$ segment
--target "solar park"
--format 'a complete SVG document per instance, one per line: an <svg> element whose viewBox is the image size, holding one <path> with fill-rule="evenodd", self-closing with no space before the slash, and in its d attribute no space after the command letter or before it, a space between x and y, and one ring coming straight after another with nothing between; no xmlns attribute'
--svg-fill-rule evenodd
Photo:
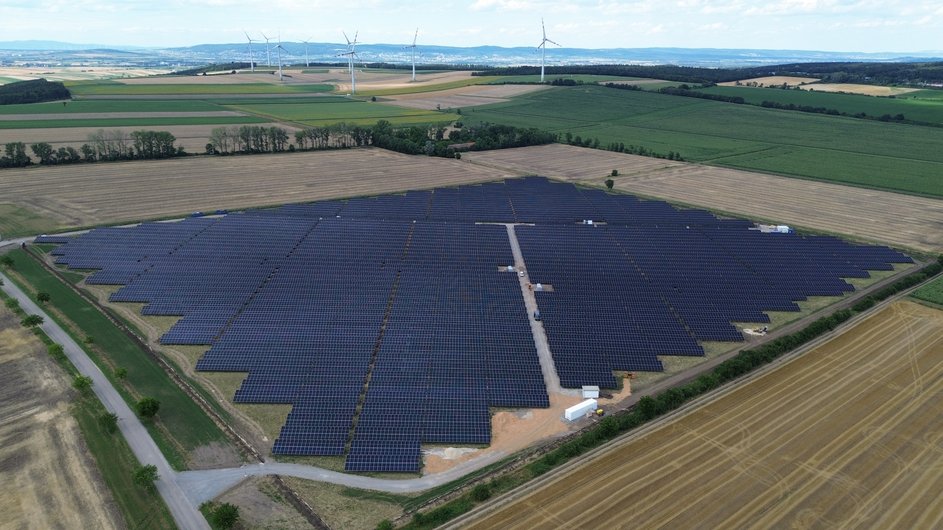
<svg viewBox="0 0 943 530"><path fill-rule="evenodd" d="M742 341L741 333L731 322L769 322L766 311L798 311L797 302L812 296L841 295L854 290L843 278L857 278L913 260L887 247L852 244L833 237L758 232L750 221L720 218L708 212L531 177L492 183L305 204L120 228L99 228L77 237L43 237L37 242L56 243L56 263L78 270L92 270L88 284L121 285L110 301L145 303L142 314L182 317L160 340L165 345L209 345L197 370L248 373L233 400L242 403L289 404L293 407L272 450L279 455L346 455L346 471L420 471L422 443L489 444L491 407L534 408L550 405L517 274L507 268L515 263L505 223L513 223L532 284L553 286L535 293L557 372L564 387L616 387L613 371L661 371L660 355L704 356L701 341Z"/></svg>

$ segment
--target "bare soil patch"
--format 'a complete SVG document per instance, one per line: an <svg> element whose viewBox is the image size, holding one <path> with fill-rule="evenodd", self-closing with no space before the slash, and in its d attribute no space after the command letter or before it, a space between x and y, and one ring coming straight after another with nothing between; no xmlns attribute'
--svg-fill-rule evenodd
<svg viewBox="0 0 943 530"><path fill-rule="evenodd" d="M222 494L216 501L223 503L230 503L239 507L240 519L240 528L248 528L260 530L298 530L311 528L307 520L292 507L282 496L280 491L274 483L272 477L250 477L235 487Z"/></svg>
<svg viewBox="0 0 943 530"><path fill-rule="evenodd" d="M548 85L475 85L471 86L434 92L407 94L385 97L381 100L397 106L426 110L469 107L505 102L512 97L550 88Z"/></svg>
<svg viewBox="0 0 943 530"><path fill-rule="evenodd" d="M613 178L616 190L737 214L760 220L767 220L927 252L943 251L943 201L933 199L792 178L589 149L557 144L550 145L465 154L462 160L521 174L536 174L594 185L602 187L614 168L620 175Z"/></svg>
<svg viewBox="0 0 943 530"><path fill-rule="evenodd" d="M20 528L121 528L123 524L112 499L86 446L78 426L69 411L72 394L70 384L65 375L48 356L44 347L34 335L19 327L15 317L5 308L0 308L0 476L0 510L3 528Z"/></svg>
<svg viewBox="0 0 943 530"><path fill-rule="evenodd" d="M169 132L177 138L176 145L183 146L188 153L201 153L205 151L211 132L215 128L226 125L216 125L174 125L150 127L146 126L132 127L69 127L18 129L0 129L0 144L21 141L28 145L32 143L45 142L52 144L56 148L69 146L77 148L88 142L88 135L101 130L109 131L119 130L129 134L134 130L147 129L156 129ZM276 126L285 128L291 138L297 129L280 123L261 123L252 125L271 127Z"/></svg>
<svg viewBox="0 0 943 530"><path fill-rule="evenodd" d="M763 87L776 86L782 86L784 83L790 87L800 86L817 82L818 78L788 76L768 76L766 77L754 78L731 82L719 83L720 86L746 86L755 83L759 86Z"/></svg>
<svg viewBox="0 0 943 530"><path fill-rule="evenodd" d="M801 87L804 90L812 90L822 92L839 92L868 95L873 96L887 96L904 94L920 90L915 88L893 87L873 85L853 84L834 84L819 83Z"/></svg>
<svg viewBox="0 0 943 530"><path fill-rule="evenodd" d="M411 190L497 180L510 176L509 172L467 164L457 160L404 155L379 149L366 148L346 150L268 155L181 158L170 160L28 168L4 171L4 200L27 208L54 220L63 228L163 217L186 215L195 211L212 211L219 208L232 209Z"/></svg>
<svg viewBox="0 0 943 530"><path fill-rule="evenodd" d="M630 524L642 528L772 528L794 526L811 527L936 528L943 525L943 506L938 501L938 492L943 490L943 475L940 471L940 441L943 437L943 405L938 398L943 389L943 312L910 302L897 302L815 349L637 435L633 435L481 515L469 527L517 529L574 527L607 528Z"/></svg>

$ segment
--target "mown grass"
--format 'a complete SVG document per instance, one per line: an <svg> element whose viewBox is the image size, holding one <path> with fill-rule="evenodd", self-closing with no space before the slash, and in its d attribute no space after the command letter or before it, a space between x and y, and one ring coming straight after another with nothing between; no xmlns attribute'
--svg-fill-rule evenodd
<svg viewBox="0 0 943 530"><path fill-rule="evenodd" d="M201 112L226 110L216 103L200 100L132 100L111 99L107 100L79 100L71 101L64 105L60 102L8 105L0 106L0 114L4 115L27 114L63 114L86 113L137 112Z"/></svg>
<svg viewBox="0 0 943 530"><path fill-rule="evenodd" d="M252 116L234 116L194 117L131 118L108 118L74 119L28 120L0 120L0 129L24 129L90 127L160 127L184 125L218 125L263 123L268 120Z"/></svg>
<svg viewBox="0 0 943 530"><path fill-rule="evenodd" d="M142 397L155 397L161 404L157 422L143 422L174 469L185 469L189 451L213 442L228 445L228 440L215 424L190 397L174 383L159 364L88 302L47 271L23 250L17 249L11 253L15 261L14 275L27 284L21 286L28 292L46 291L51 297L51 314L80 344L89 336L94 340L86 345L86 350L131 406ZM113 376L117 368L127 369L127 378L123 381Z"/></svg>
<svg viewBox="0 0 943 530"><path fill-rule="evenodd" d="M147 492L132 482L132 472L140 464L127 442L119 432L109 433L98 419L108 411L94 395L79 398L73 402L70 411L76 421L89 452L95 461L105 484L109 489L125 523L129 528L142 529L175 529L176 525L168 509L159 494ZM57 363L70 378L80 374L67 358L63 356L55 359ZM47 347L55 343L39 329L33 329L36 336ZM0 291L0 300L5 302L9 297Z"/></svg>
<svg viewBox="0 0 943 530"><path fill-rule="evenodd" d="M329 92L333 90L333 86L324 84L285 84L263 83L215 84L210 80L205 84L127 84L111 81L89 81L69 82L65 83L73 95L83 96L100 95L126 95L130 96L151 95L184 95L247 94L273 94L314 93Z"/></svg>
<svg viewBox="0 0 943 530"><path fill-rule="evenodd" d="M326 98L322 100L303 103L269 102L244 105L230 105L229 108L249 113L269 119L293 122L311 126L322 126L342 122L364 125L373 125L379 120L387 120L396 125L435 123L449 121L459 118L457 114L444 113L432 111L401 108L380 103L344 98Z"/></svg>
<svg viewBox="0 0 943 530"><path fill-rule="evenodd" d="M53 231L59 225L56 220L42 215L32 210L15 204L5 203L0 203L0 236L7 239L15 237L33 234L39 234Z"/></svg>
<svg viewBox="0 0 943 530"><path fill-rule="evenodd" d="M862 113L876 117L902 114L909 120L943 125L943 100L931 99L908 94L891 98L852 94L832 93L801 90L785 90L774 88L760 88L716 86L710 88L698 90L702 92L743 98L748 104L759 105L764 101L770 101L788 105L819 107L836 110L851 115Z"/></svg>
<svg viewBox="0 0 943 530"><path fill-rule="evenodd" d="M915 298L938 305L943 306L943 277L938 277L938 278L914 291L911 295Z"/></svg>
<svg viewBox="0 0 943 530"><path fill-rule="evenodd" d="M542 91L521 96L507 102L468 110L462 118L466 123L487 122L538 128L585 138L598 138L602 146L614 142L645 147L658 153L679 152L685 160L936 197L943 196L939 175L943 173L943 129L770 109L639 91L628 91L592 86Z"/></svg>

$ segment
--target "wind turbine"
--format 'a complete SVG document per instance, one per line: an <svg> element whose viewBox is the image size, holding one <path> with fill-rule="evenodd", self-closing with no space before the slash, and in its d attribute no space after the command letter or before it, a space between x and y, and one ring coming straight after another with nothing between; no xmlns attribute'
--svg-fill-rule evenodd
<svg viewBox="0 0 943 530"><path fill-rule="evenodd" d="M251 45L255 40L250 37L248 33L244 31L248 41L248 46L250 65L250 69L253 73L254 71L254 64Z"/></svg>
<svg viewBox="0 0 943 530"><path fill-rule="evenodd" d="M262 34L264 41L265 39L266 45L267 66L271 66L270 48L269 44L270 38L268 37L263 33Z"/></svg>
<svg viewBox="0 0 943 530"><path fill-rule="evenodd" d="M403 48L410 49L411 47L412 53L412 81L415 82L416 80L416 56L417 46L416 42L418 35L418 28L417 28L412 45L410 46L406 46Z"/></svg>
<svg viewBox="0 0 943 530"><path fill-rule="evenodd" d="M275 47L277 53L278 67L278 71L279 81L283 80L282 64L281 59L281 51L284 50L286 51L281 44L279 36L278 44Z"/></svg>
<svg viewBox="0 0 943 530"><path fill-rule="evenodd" d="M546 46L548 42L557 46L560 47L561 45L547 38L546 33L545 26L543 18L541 22L542 23L543 37L541 44L537 48L542 51L541 62L541 66L540 83L544 82L545 61L546 51Z"/></svg>
<svg viewBox="0 0 943 530"><path fill-rule="evenodd" d="M310 37L306 40L302 41L305 45L305 51L306 67L310 67L310 63L308 57L308 49L309 41L310 41L312 37Z"/></svg>
<svg viewBox="0 0 943 530"><path fill-rule="evenodd" d="M349 65L349 69L351 77L351 94L355 96L356 90L356 85L354 63L354 59L356 56L355 47L358 42L356 41L359 31L354 33L356 34L352 42L344 31L343 33L348 46L347 51L338 55L347 56Z"/></svg>

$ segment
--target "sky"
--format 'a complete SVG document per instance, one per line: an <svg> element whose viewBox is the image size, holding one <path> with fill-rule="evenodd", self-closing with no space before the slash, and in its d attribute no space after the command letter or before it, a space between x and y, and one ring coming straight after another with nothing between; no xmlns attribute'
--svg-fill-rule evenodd
<svg viewBox="0 0 943 530"><path fill-rule="evenodd" d="M366 43L403 43L411 41L418 26L418 43L452 46L537 46L541 40L540 18L546 19L547 37L567 48L637 48L652 47L777 49L858 52L910 52L943 50L943 0L775 0L764 2L748 0L647 0L618 1L598 0L467 0L398 1L388 0L118 0L0 0L0 41L23 40L52 40L87 44L169 47L245 41L243 30L258 38L260 34L279 35L284 41L343 42L342 31L359 32L359 40Z"/></svg>

